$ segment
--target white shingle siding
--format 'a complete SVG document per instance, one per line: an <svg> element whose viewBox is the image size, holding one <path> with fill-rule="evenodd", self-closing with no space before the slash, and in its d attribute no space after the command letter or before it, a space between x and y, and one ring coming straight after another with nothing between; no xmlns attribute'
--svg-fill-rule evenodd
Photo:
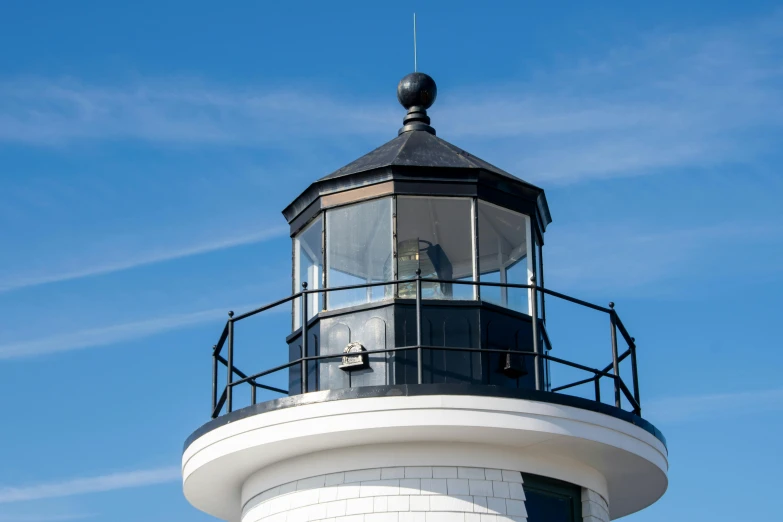
<svg viewBox="0 0 783 522"><path fill-rule="evenodd" d="M607 501L599 494L587 488L582 488L582 493L581 497L582 503L582 512L583 522L608 522L610 521Z"/></svg>
<svg viewBox="0 0 783 522"><path fill-rule="evenodd" d="M365 469L312 477L281 485L263 492L249 501L243 511L242 522L527 522L522 477L519 471L463 467L415 466ZM583 501L596 503L595 511L600 507L596 500L583 496Z"/></svg>
<svg viewBox="0 0 783 522"><path fill-rule="evenodd" d="M241 522L527 522L524 487L520 472L494 469L417 466L419 467L376 468L316 476L277 486L261 493L247 503ZM608 504L604 498L594 491L583 487L581 497L583 522L609 522Z"/></svg>

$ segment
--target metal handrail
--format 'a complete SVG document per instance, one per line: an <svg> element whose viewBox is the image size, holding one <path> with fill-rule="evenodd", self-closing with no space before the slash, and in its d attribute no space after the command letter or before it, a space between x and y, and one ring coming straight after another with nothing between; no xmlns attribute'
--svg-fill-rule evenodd
<svg viewBox="0 0 783 522"><path fill-rule="evenodd" d="M213 363L212 417L217 418L225 405L226 413L232 412L232 389L242 384L250 384L252 405L256 403L256 388L290 395L290 391L256 382L259 378L300 365L302 393L308 392L308 363L343 357L343 353L308 356L306 342L308 326L307 295L401 284L416 281L416 321L417 341L415 345L376 350L366 350L362 352L363 356L401 351L417 350L417 382L423 383L423 350L456 351L454 352L513 354L522 357L533 357L535 361L544 360L592 373L591 377L549 389L553 393L594 382L595 387L595 400L600 403L600 379L604 377L613 380L615 407L621 407L621 397L624 396L636 414L641 415L635 341L620 320L612 302L607 308L548 289L535 285L535 279L531 277L531 284L498 283L477 281L461 281L433 278L423 278L417 269L415 278L325 288L311 289L304 282L302 290L286 297L236 316L231 312L217 344L212 347ZM442 283L532 290L532 304L533 350L527 351L423 345L421 336L422 298L421 284L425 282ZM538 292L598 311L606 313L610 316L612 357L612 362L601 370L553 356L539 350L539 337L551 351L552 345L543 320L537 317ZM299 359L248 376L233 365L234 323L302 297L301 320L302 351ZM619 364L631 355L633 394L619 375ZM223 364L227 371L227 382L219 398L217 381L219 364ZM616 330L629 347L622 354L618 353ZM543 390L538 363L535 363L535 381L537 390ZM228 353L225 358L220 354L227 341ZM234 374L240 378L234 381Z"/></svg>

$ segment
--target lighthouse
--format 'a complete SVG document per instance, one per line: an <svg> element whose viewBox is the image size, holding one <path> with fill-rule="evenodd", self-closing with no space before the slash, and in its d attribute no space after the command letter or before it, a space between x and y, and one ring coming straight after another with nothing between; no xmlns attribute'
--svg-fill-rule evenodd
<svg viewBox="0 0 783 522"><path fill-rule="evenodd" d="M437 99L437 86L429 75L412 72L398 83L397 98L407 111L396 137L364 156L313 183L283 210L292 237L292 293L257 309L230 315L212 350L212 402L206 422L186 440L182 457L183 493L194 507L229 522L605 522L642 510L658 500L667 488L668 455L664 435L643 417L637 370L637 346L614 306L591 303L545 286L544 236L551 217L544 191L438 137L427 111ZM585 350L577 361L560 357L547 329L546 304L556 299L589 311L607 328L605 348ZM255 342L235 336L235 327L278 310L277 318L291 317L287 336ZM238 353L273 346L286 362L270 368L237 367Z"/></svg>

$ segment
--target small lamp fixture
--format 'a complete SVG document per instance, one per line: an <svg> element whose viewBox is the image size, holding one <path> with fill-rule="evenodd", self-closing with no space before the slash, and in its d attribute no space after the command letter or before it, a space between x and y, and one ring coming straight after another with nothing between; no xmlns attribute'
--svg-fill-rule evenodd
<svg viewBox="0 0 783 522"><path fill-rule="evenodd" d="M525 364L525 362L522 356L508 352L502 362L500 372L501 373L510 378L515 379L522 377L528 374Z"/></svg>

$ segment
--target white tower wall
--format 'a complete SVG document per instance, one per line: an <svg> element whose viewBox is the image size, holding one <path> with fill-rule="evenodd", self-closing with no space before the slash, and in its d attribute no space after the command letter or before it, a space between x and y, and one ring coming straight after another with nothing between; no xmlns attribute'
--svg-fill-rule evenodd
<svg viewBox="0 0 783 522"><path fill-rule="evenodd" d="M523 477L519 471L468 467L424 466L397 467L372 468L314 476L280 485L262 492L248 500L242 511L242 522L455 522L527 522ZM587 522L604 522L609 520L608 505L601 495L584 487L582 493L583 520Z"/></svg>

